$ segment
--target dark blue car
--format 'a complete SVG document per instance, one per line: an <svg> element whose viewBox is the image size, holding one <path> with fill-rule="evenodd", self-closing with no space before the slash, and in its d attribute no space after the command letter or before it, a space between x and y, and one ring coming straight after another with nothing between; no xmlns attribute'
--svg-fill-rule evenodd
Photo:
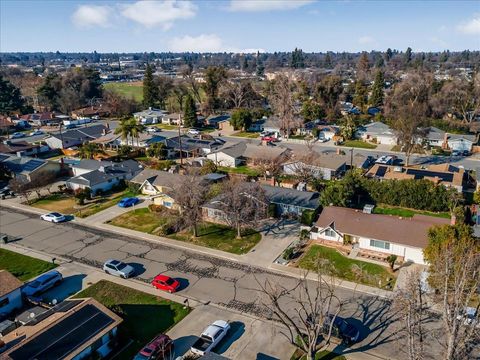
<svg viewBox="0 0 480 360"><path fill-rule="evenodd" d="M118 204L119 207L126 208L134 205L138 203L139 201L140 200L136 197L131 197L133 198L125 198L121 199L121 200Z"/></svg>

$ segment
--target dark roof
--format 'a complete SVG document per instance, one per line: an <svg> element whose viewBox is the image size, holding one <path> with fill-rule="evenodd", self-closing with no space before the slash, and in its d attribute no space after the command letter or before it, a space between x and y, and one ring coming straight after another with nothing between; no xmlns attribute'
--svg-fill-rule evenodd
<svg viewBox="0 0 480 360"><path fill-rule="evenodd" d="M117 169L123 169L126 171L130 170L131 171L141 171L142 167L137 161L130 159L121 162L117 162L100 160L87 159L83 159L77 163L72 165L72 167L89 170L97 170L103 167L104 168L109 167L113 167Z"/></svg>
<svg viewBox="0 0 480 360"><path fill-rule="evenodd" d="M131 180L131 182L139 184L143 184L147 180L153 185L173 188L177 184L180 182L182 177L185 176L177 173L170 173L165 171L150 169L144 169Z"/></svg>
<svg viewBox="0 0 480 360"><path fill-rule="evenodd" d="M247 146L245 142L241 142L236 144L231 145L221 148L216 151L218 153L223 153L231 157L236 158L242 157L246 150Z"/></svg>
<svg viewBox="0 0 480 360"><path fill-rule="evenodd" d="M266 185L262 185L262 187L269 202L277 204L291 205L308 209L314 210L319 207L319 193L315 192L301 191L294 189L272 186Z"/></svg>
<svg viewBox="0 0 480 360"><path fill-rule="evenodd" d="M28 339L17 348L8 354L11 359L16 360L30 359L45 360L63 359L72 353L93 338L99 334L117 320L92 303L89 303L72 312L37 335Z"/></svg>
<svg viewBox="0 0 480 360"><path fill-rule="evenodd" d="M129 178L141 172L143 168L139 163L133 160L129 160L119 163L104 161L100 161L90 160L94 162L87 162L83 165L93 167L95 162L99 165L96 170L93 170L87 173L73 177L67 181L69 182L89 186L105 183L109 180L124 176Z"/></svg>
<svg viewBox="0 0 480 360"><path fill-rule="evenodd" d="M220 122L229 120L232 117L228 114L223 115L213 116L206 119L206 122L209 124L216 124Z"/></svg>
<svg viewBox="0 0 480 360"><path fill-rule="evenodd" d="M4 142L0 142L0 153L9 153L14 154L20 151L30 150L31 149L37 148L40 146L38 145L34 145L29 143L25 141L18 141L16 142L6 141Z"/></svg>
<svg viewBox="0 0 480 360"><path fill-rule="evenodd" d="M410 218L400 218L395 216L375 214L366 214L359 210L347 208L329 206L324 208L316 223L316 228L325 228L330 226L341 233L351 235L364 237L377 240L381 240L404 245L420 248L424 248L428 243L428 229L433 226L438 225L449 224L449 219L420 215L415 215Z"/></svg>
<svg viewBox="0 0 480 360"><path fill-rule="evenodd" d="M5 270L0 270L0 297L4 297L3 296L8 294L17 289L23 285L23 282L18 279L9 272Z"/></svg>
<svg viewBox="0 0 480 360"><path fill-rule="evenodd" d="M8 155L0 154L0 162L4 163L7 168L11 171L15 173L28 173L32 172L36 170L42 166L48 163L48 161L40 159L24 156Z"/></svg>
<svg viewBox="0 0 480 360"><path fill-rule="evenodd" d="M187 136L183 135L185 136L181 136L181 147L183 151L190 151L202 149L216 149L221 146L226 142L220 139L206 140L208 139L198 139ZM171 138L166 139L165 142L166 146L175 150L180 150L180 137L176 136Z"/></svg>
<svg viewBox="0 0 480 360"><path fill-rule="evenodd" d="M81 143L93 140L103 136L107 129L104 125L94 125L86 127L81 128L73 129L63 132L61 136L60 133L52 134L51 136L61 140L63 136L63 141L76 141Z"/></svg>

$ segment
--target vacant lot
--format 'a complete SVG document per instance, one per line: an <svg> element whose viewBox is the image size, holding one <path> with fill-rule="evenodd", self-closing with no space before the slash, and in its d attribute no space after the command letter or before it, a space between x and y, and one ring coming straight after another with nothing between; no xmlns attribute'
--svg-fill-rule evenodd
<svg viewBox="0 0 480 360"><path fill-rule="evenodd" d="M157 335L165 332L185 317L190 311L190 309L184 309L183 305L127 287L107 281L103 280L78 293L74 298L92 297L120 316L124 321L119 328L120 344L126 345L131 339L133 343L120 354L119 359L132 359L135 354L147 343Z"/></svg>
<svg viewBox="0 0 480 360"><path fill-rule="evenodd" d="M311 245L299 261L298 266L304 269L315 271L320 268L320 270L339 278L354 282L385 289L392 289L395 283L396 275L389 271L387 267L372 263L348 258L343 255L333 248L317 245Z"/></svg>
<svg viewBox="0 0 480 360"><path fill-rule="evenodd" d="M102 86L106 89L113 91L128 98L132 98L140 103L143 99L143 86L142 82L110 82L112 83L107 83Z"/></svg>
<svg viewBox="0 0 480 360"><path fill-rule="evenodd" d="M0 269L8 271L21 280L26 281L54 268L58 266L48 262L44 261L3 249L0 249Z"/></svg>

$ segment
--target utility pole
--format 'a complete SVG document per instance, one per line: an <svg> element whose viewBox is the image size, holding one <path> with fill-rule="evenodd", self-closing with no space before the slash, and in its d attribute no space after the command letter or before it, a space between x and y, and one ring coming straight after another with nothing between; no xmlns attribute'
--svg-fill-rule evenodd
<svg viewBox="0 0 480 360"><path fill-rule="evenodd" d="M354 148L351 148L350 150L351 154L350 165L350 169L354 168L353 167L353 156Z"/></svg>
<svg viewBox="0 0 480 360"><path fill-rule="evenodd" d="M62 130L63 122L64 121L60 122L60 128L59 126L61 140L62 148L63 151L64 147L64 143Z"/></svg>
<svg viewBox="0 0 480 360"><path fill-rule="evenodd" d="M183 159L182 148L181 131L181 115L179 112L178 134L179 139L180 157L180 164L183 165Z"/></svg>

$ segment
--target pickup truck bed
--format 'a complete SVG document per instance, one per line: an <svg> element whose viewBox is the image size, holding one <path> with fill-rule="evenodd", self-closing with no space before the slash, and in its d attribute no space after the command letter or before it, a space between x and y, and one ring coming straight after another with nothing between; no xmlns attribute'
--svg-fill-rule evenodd
<svg viewBox="0 0 480 360"><path fill-rule="evenodd" d="M192 349L198 350L199 352L203 353L209 348L212 343L213 342L209 339L205 339L207 338L199 337L192 346Z"/></svg>

